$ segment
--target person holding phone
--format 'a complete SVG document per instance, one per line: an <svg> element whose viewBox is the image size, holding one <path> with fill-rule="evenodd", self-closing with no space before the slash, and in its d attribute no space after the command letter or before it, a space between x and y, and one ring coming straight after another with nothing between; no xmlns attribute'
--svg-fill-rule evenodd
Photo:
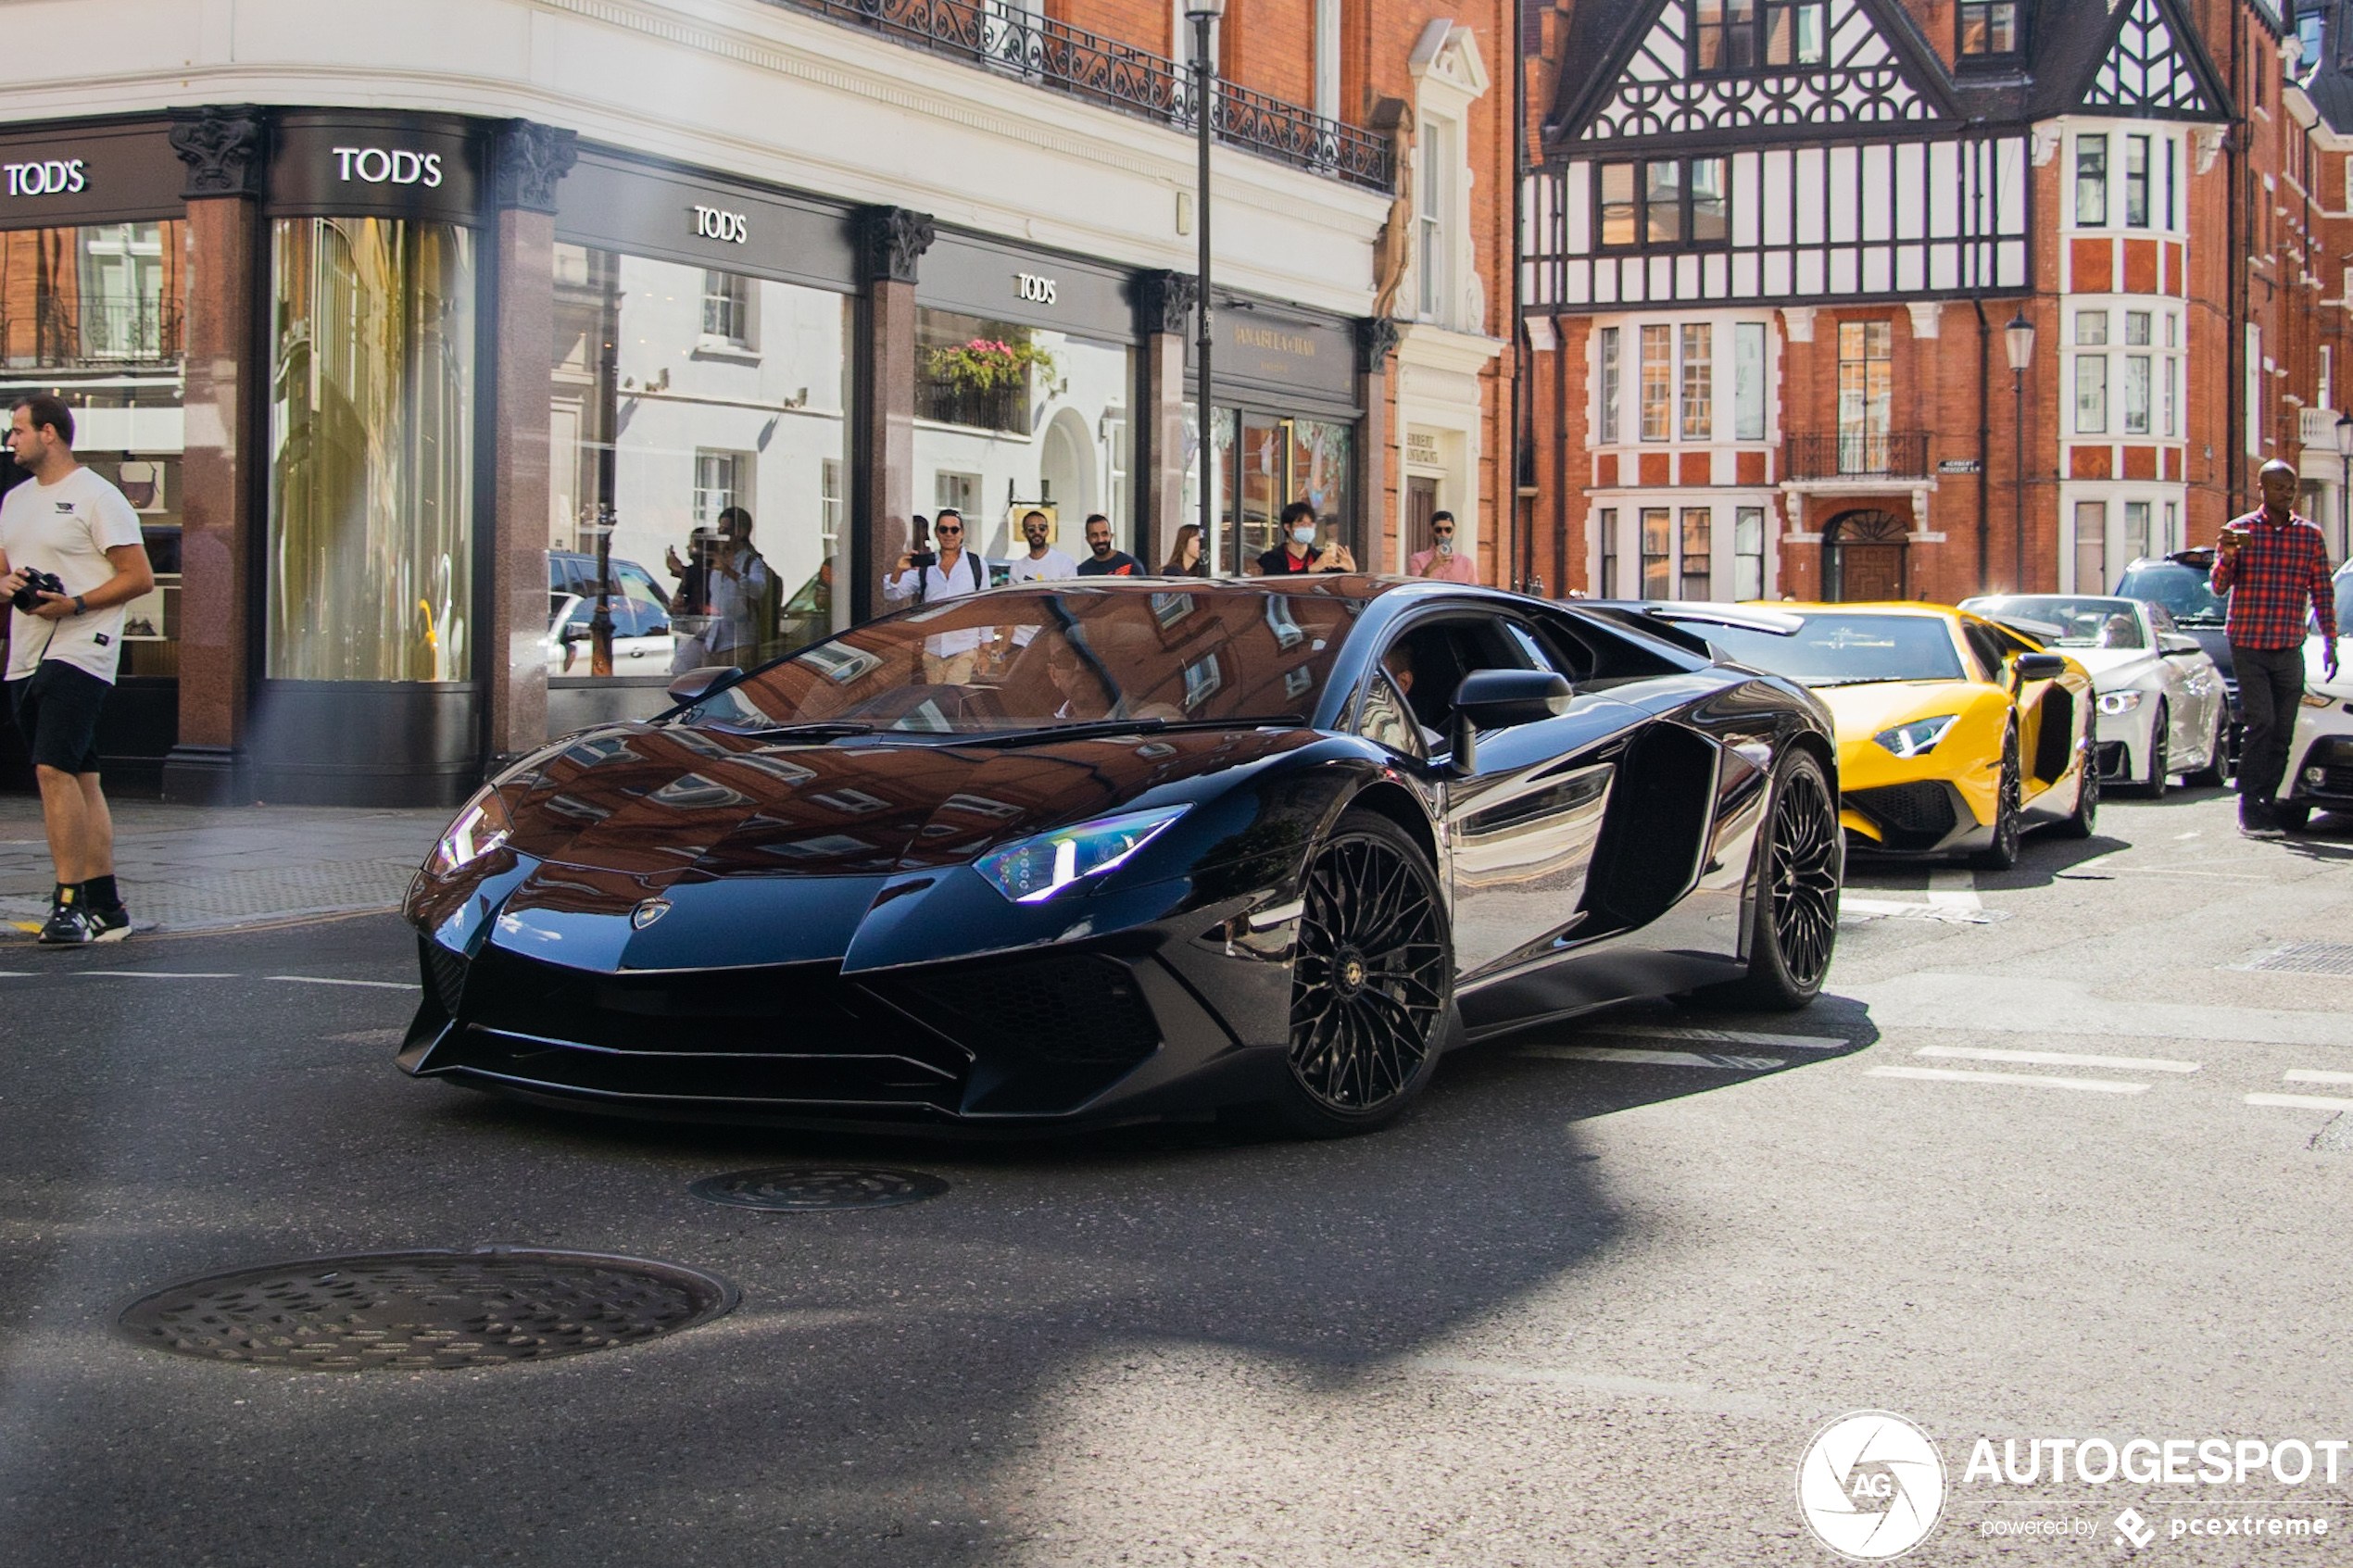
<svg viewBox="0 0 2353 1568"><path fill-rule="evenodd" d="M937 552L911 551L899 557L895 574L885 581L884 598L894 605L914 601L928 604L985 590L989 586L988 568L983 558L964 548L964 521L954 509L941 509L930 527L937 545ZM977 626L942 632L926 637L923 656L925 684L942 685L968 684L975 674L983 634Z"/></svg>
<svg viewBox="0 0 2353 1568"><path fill-rule="evenodd" d="M1416 552L1408 559L1408 573L1418 577L1467 583L1478 582L1476 567L1467 554L1456 552L1456 521L1451 510L1438 510L1431 515L1432 547Z"/></svg>
<svg viewBox="0 0 2353 1568"><path fill-rule="evenodd" d="M2263 506L2225 525L2209 581L2213 594L2229 598L2227 631L2246 721L2238 771L2240 832L2250 838L2284 838L2274 809L2303 693L2308 614L2322 636L2324 675L2334 682L2338 671L2333 590L2325 539L2320 528L2292 510L2299 482L2296 467L2277 458L2265 464L2259 474Z"/></svg>

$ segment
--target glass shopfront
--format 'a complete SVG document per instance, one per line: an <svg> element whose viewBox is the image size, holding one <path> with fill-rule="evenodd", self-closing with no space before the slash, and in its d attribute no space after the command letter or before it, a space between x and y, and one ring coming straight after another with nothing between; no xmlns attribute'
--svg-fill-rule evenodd
<svg viewBox="0 0 2353 1568"><path fill-rule="evenodd" d="M1225 300L1218 306L1218 357L1213 366L1218 397L1212 422L1218 541L1215 569L1225 574L1252 574L1259 556L1283 545L1279 516L1290 502L1305 501L1315 509L1320 544L1343 543L1362 568L1378 570L1366 557L1357 484L1356 411L1353 407L1354 353L1353 334L1339 324L1282 317L1254 302ZM1198 409L1196 397L1187 403L1188 462L1186 521L1197 517L1199 505Z"/></svg>

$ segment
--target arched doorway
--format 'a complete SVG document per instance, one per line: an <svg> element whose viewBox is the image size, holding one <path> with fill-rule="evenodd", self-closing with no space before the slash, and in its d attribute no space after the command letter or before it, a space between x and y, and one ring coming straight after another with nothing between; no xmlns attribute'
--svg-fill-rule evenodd
<svg viewBox="0 0 2353 1568"><path fill-rule="evenodd" d="M1906 598L1907 533L1906 521L1891 512L1873 509L1848 512L1831 521L1823 531L1825 598L1831 602L1870 602Z"/></svg>
<svg viewBox="0 0 2353 1568"><path fill-rule="evenodd" d="M1082 520L1099 506L1094 481L1097 469L1095 450L1085 418L1076 409L1066 406L1056 412L1042 433L1039 446L1040 496L1054 503L1056 519L1055 545L1078 558L1086 558ZM1115 532L1126 524L1114 521Z"/></svg>

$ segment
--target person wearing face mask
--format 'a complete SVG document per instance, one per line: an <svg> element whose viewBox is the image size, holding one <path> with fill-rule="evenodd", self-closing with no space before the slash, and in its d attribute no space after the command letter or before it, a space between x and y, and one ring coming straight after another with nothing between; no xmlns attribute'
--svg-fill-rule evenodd
<svg viewBox="0 0 2353 1568"><path fill-rule="evenodd" d="M1432 514L1431 528L1434 543L1430 549L1415 552L1408 559L1408 574L1437 580L1473 583L1478 581L1476 567L1466 553L1458 553L1455 547L1456 522L1451 511L1440 510Z"/></svg>
<svg viewBox="0 0 2353 1568"><path fill-rule="evenodd" d="M1091 514L1086 521L1085 535L1091 553L1089 558L1077 564L1076 575L1082 577L1105 575L1132 576L1143 574L1141 563L1130 555L1114 548L1112 524L1103 514Z"/></svg>
<svg viewBox="0 0 2353 1568"><path fill-rule="evenodd" d="M1280 515L1284 542L1255 558L1259 573L1270 576L1305 573L1315 571L1323 553L1315 547L1317 527L1314 507L1302 499L1287 505Z"/></svg>

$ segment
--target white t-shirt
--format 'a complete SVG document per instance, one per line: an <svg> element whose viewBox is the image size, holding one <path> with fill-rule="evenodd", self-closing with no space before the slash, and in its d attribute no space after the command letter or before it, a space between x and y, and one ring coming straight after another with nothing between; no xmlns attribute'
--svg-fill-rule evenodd
<svg viewBox="0 0 2353 1568"><path fill-rule="evenodd" d="M1075 579L1077 574L1076 563L1070 556L1050 547L1041 558L1033 558L1026 551L1013 558L1009 577L1009 583Z"/></svg>
<svg viewBox="0 0 2353 1568"><path fill-rule="evenodd" d="M885 599L895 604L915 599L920 583L925 604L936 605L947 599L965 596L988 586L988 568L970 550L959 553L951 575L937 564L919 569L912 568L885 581ZM950 658L977 649L983 636L979 628L973 627L931 635L925 639L925 651L937 658Z"/></svg>
<svg viewBox="0 0 2353 1568"><path fill-rule="evenodd" d="M55 573L69 596L90 593L117 574L104 552L112 547L143 544L138 516L120 490L89 468L80 467L52 485L30 479L10 489L0 502L0 548L11 569L32 569ZM6 680L28 678L44 660L69 663L112 684L116 678L127 606L119 604L53 622L12 608Z"/></svg>

